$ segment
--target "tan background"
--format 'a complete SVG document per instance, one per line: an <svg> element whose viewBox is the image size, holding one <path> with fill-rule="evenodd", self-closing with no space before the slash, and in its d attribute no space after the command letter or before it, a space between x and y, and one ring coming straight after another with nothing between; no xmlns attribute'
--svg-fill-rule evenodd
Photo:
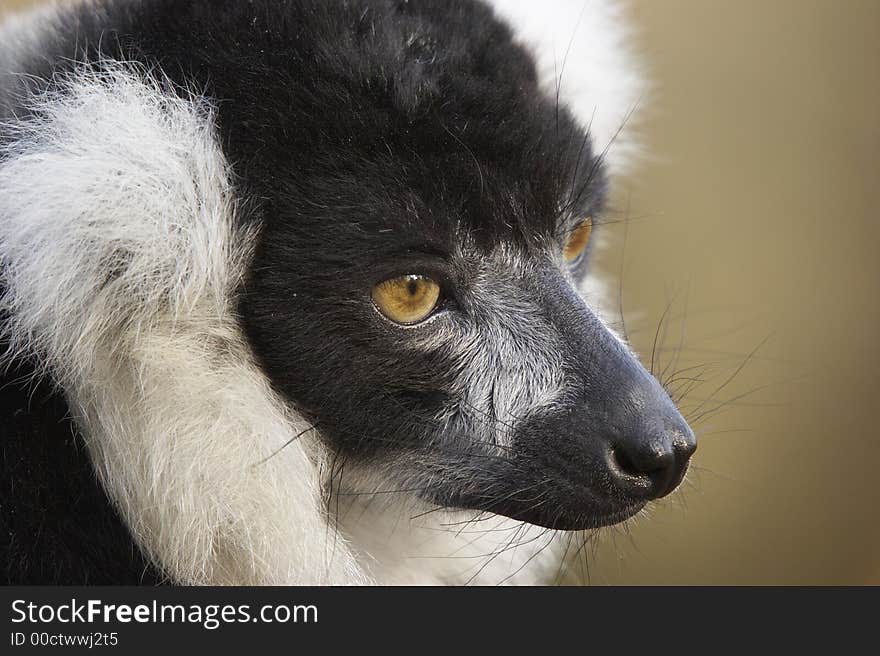
<svg viewBox="0 0 880 656"><path fill-rule="evenodd" d="M665 313L665 343L655 351L660 371L682 351L666 375L681 369L673 389L704 381L682 401L701 439L695 467L682 491L627 527L605 531L588 569L591 583L802 583L880 583L880 432L874 422L880 406L880 258L880 20L880 0L631 0L629 12L638 31L635 37L657 87L641 123L651 159L618 188L616 207L627 221L614 225L614 247L598 263L621 284L627 326L634 345L650 360L657 327ZM0 10L29 3L18 0L0 0ZM757 346L757 352L728 384L723 385Z"/></svg>

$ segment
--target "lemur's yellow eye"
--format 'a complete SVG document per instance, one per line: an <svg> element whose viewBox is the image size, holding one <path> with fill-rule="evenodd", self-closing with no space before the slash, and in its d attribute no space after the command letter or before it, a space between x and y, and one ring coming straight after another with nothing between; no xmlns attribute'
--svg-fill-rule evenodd
<svg viewBox="0 0 880 656"><path fill-rule="evenodd" d="M585 250L589 242L592 230L593 223L591 218L587 218L580 225L569 237L563 250L565 260L570 263L575 262Z"/></svg>
<svg viewBox="0 0 880 656"><path fill-rule="evenodd" d="M440 286L428 277L417 275L407 275L384 281L375 286L372 291L372 299L379 310L389 319L399 324L408 325L415 324L427 318L433 311L437 305L440 295Z"/></svg>

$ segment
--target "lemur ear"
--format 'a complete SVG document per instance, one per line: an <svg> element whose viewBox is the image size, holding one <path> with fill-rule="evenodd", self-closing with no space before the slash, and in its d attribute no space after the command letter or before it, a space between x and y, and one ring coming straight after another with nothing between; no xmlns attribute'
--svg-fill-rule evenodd
<svg viewBox="0 0 880 656"><path fill-rule="evenodd" d="M99 73L83 67L60 78L53 88L31 102L32 116L13 124L0 167L0 207L3 262L8 263L6 303L14 315L14 335L41 349L61 369L81 366L73 361L76 350L113 336L123 325L152 322L160 312L184 313L197 304L222 305L237 273L229 265L244 255L232 219L234 204L224 158L213 137L210 105L198 98L184 99L165 92L160 85L121 65L106 65Z"/></svg>
<svg viewBox="0 0 880 656"><path fill-rule="evenodd" d="M0 265L4 274L2 307L8 318L0 328L15 354L36 354L63 390L102 483L139 544L160 569L180 583L350 583L364 580L353 557L342 544L332 558L314 546L325 534L316 469L320 461L307 440L291 443L308 425L275 397L241 333L230 300L247 266L253 235L237 223L228 166L215 137L210 103L197 97L183 97L127 65L102 62L100 72L83 66L54 82L54 90L37 97L27 118L4 128L7 140L0 155Z"/></svg>

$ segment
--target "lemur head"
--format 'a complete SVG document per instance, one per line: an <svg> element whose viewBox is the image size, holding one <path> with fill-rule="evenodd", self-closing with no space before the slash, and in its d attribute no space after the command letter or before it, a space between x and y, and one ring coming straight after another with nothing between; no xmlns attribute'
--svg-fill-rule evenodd
<svg viewBox="0 0 880 656"><path fill-rule="evenodd" d="M595 302L584 290L595 233L601 232L614 133L633 99L626 65L612 66L620 37L604 0L572 0L547 7L515 0L228 0L94 0L52 10L32 33L19 30L0 82L0 334L13 356L32 358L59 386L107 494L150 559L179 583L365 581L376 535L360 532L338 550L320 549L329 522L320 498L326 453L344 466L348 485L435 507L486 511L552 529L585 529L621 521L679 485L696 442L665 390L597 314ZM555 82L591 54L580 102L570 104ZM554 47L571 39L571 61L554 60ZM294 439L306 422L315 427L319 442ZM570 35L582 17L591 38ZM550 49L526 46L549 35Z"/></svg>
<svg viewBox="0 0 880 656"><path fill-rule="evenodd" d="M250 275L241 292L239 310L259 361L284 399L315 424L327 448L357 468L439 506L484 510L555 529L584 529L621 521L675 488L683 478L696 439L666 393L579 293L589 266L592 232L601 230L606 186L604 149L558 100L541 89L532 59L482 4L462 3L454 13L436 3L423 3L418 14L403 2L394 21L365 21L363 34L338 25L324 26L343 47L300 54L315 62L315 76L269 87L260 105L221 107L246 192L261 232Z"/></svg>

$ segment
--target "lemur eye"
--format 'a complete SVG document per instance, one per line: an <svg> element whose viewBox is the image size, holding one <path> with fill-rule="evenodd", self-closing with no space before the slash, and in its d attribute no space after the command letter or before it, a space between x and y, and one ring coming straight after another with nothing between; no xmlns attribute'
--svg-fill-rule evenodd
<svg viewBox="0 0 880 656"><path fill-rule="evenodd" d="M575 262L584 252L589 242L592 230L593 223L591 218L587 218L580 225L568 238L563 251L566 262L571 263Z"/></svg>
<svg viewBox="0 0 880 656"><path fill-rule="evenodd" d="M440 286L428 277L417 275L407 275L384 281L375 286L372 291L372 299L376 306L385 317L399 324L410 325L418 323L429 317L437 306L440 296Z"/></svg>

